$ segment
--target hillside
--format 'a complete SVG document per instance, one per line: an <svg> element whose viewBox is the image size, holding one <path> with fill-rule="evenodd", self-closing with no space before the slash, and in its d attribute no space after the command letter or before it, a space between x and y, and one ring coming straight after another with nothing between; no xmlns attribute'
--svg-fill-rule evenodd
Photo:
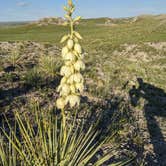
<svg viewBox="0 0 166 166"><path fill-rule="evenodd" d="M31 22L25 21L26 22L20 21L22 22L0 22L0 28L6 28L13 27L17 26L26 25Z"/></svg>
<svg viewBox="0 0 166 166"><path fill-rule="evenodd" d="M50 17L46 18L43 18L37 21L35 21L29 24L33 25L40 26L57 25L63 25L63 24L65 20L63 18L57 17Z"/></svg>
<svg viewBox="0 0 166 166"><path fill-rule="evenodd" d="M166 166L166 160L166 90L166 15L159 15L155 16L149 15L145 15L132 18L111 19L109 18L85 19L78 25L78 29L84 38L81 44L84 46L85 54L86 70L84 73L86 84L86 90L83 95L82 104L80 110L79 118L83 118L86 108L90 107L92 114L103 114L104 119L103 128L111 126L116 127L117 131L117 135L113 142L116 145L121 145L116 155L120 158L124 158L128 156L136 155L134 166L140 165L143 163L148 166ZM67 33L68 29L60 24L56 25L50 24L42 20L40 23L22 25L10 27L0 27L0 102L1 114L5 112L7 116L12 117L12 112L18 110L22 113L30 110L33 106L35 101L38 101L41 107L47 112L47 108L54 108L55 99L57 98L56 88L59 81L58 71L61 64L60 57L61 48L59 41L62 35ZM49 62L48 56L51 60Z"/></svg>

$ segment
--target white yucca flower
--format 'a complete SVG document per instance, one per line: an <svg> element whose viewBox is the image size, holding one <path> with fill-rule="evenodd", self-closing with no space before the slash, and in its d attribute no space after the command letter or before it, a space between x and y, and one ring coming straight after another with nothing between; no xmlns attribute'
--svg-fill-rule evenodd
<svg viewBox="0 0 166 166"><path fill-rule="evenodd" d="M74 43L72 39L69 39L67 43L67 47L70 49L72 49L74 45Z"/></svg>
<svg viewBox="0 0 166 166"><path fill-rule="evenodd" d="M60 85L66 84L67 80L67 77L63 77L61 80L60 84L62 84Z"/></svg>
<svg viewBox="0 0 166 166"><path fill-rule="evenodd" d="M81 44L76 43L74 47L74 50L79 54L83 53L82 52L82 49L80 45Z"/></svg>
<svg viewBox="0 0 166 166"><path fill-rule="evenodd" d="M83 76L79 73L78 73L74 74L73 78L74 76L74 81L77 83L82 83L84 81Z"/></svg>
<svg viewBox="0 0 166 166"><path fill-rule="evenodd" d="M79 55L77 51L73 50L73 54L77 56L78 58Z"/></svg>
<svg viewBox="0 0 166 166"><path fill-rule="evenodd" d="M66 61L65 64L66 66L70 66L74 64L73 63L72 61Z"/></svg>
<svg viewBox="0 0 166 166"><path fill-rule="evenodd" d="M64 76L68 77L73 74L74 70L75 69L71 66L63 66L61 69L60 73L63 77Z"/></svg>
<svg viewBox="0 0 166 166"><path fill-rule="evenodd" d="M72 93L76 93L76 88L74 84L72 84L71 86L70 84L70 89Z"/></svg>
<svg viewBox="0 0 166 166"><path fill-rule="evenodd" d="M66 96L70 94L70 86L66 84L65 84L61 87L60 96Z"/></svg>
<svg viewBox="0 0 166 166"><path fill-rule="evenodd" d="M70 52L68 53L64 56L64 60L74 61L76 59L76 55L75 57L74 53Z"/></svg>
<svg viewBox="0 0 166 166"><path fill-rule="evenodd" d="M84 87L83 83L76 83L75 85L76 89L80 91L82 93L84 89Z"/></svg>
<svg viewBox="0 0 166 166"><path fill-rule="evenodd" d="M65 105L65 99L61 98L59 98L58 100L57 98L56 105L58 109L64 109Z"/></svg>
<svg viewBox="0 0 166 166"><path fill-rule="evenodd" d="M69 84L73 84L74 82L74 75L72 75L68 78L67 83Z"/></svg>
<svg viewBox="0 0 166 166"><path fill-rule="evenodd" d="M79 60L74 64L74 66L75 70L80 71L80 70L84 70L85 69L85 65L83 61Z"/></svg>
<svg viewBox="0 0 166 166"><path fill-rule="evenodd" d="M69 104L71 108L75 106L79 106L80 102L80 97L76 95L70 95L66 97L66 104Z"/></svg>
<svg viewBox="0 0 166 166"><path fill-rule="evenodd" d="M62 50L62 55L63 59L65 56L69 51L70 50L66 47L63 47Z"/></svg>

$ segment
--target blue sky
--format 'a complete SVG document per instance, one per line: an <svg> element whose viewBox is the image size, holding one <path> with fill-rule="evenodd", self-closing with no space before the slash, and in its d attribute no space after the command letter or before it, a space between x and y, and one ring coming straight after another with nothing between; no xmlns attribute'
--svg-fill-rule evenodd
<svg viewBox="0 0 166 166"><path fill-rule="evenodd" d="M74 0L77 6L76 14L79 15L83 16L84 18L101 17L123 17L134 16L142 14L157 14L166 13L166 0ZM17 21L36 20L40 18L52 16L60 16L62 17L64 13L62 8L64 4L65 4L67 0L0 0L0 21Z"/></svg>

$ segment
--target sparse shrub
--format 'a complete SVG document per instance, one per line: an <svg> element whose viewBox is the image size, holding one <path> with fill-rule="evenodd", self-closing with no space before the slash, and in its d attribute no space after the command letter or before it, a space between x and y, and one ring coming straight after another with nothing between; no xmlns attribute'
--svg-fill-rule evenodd
<svg viewBox="0 0 166 166"><path fill-rule="evenodd" d="M36 67L32 69L27 71L25 75L24 75L22 79L23 79L25 85L32 87L38 87L36 88L40 87L40 86L42 83L42 78L38 68L36 68Z"/></svg>
<svg viewBox="0 0 166 166"><path fill-rule="evenodd" d="M43 55L45 56L40 56L39 61L39 69L42 75L43 74L45 76L53 78L54 77L57 75L57 71L60 65L57 60L55 56L53 55Z"/></svg>
<svg viewBox="0 0 166 166"><path fill-rule="evenodd" d="M82 122L79 126L75 116L70 126L69 126L66 134L68 134L64 142L64 134L62 126L62 119L51 111L48 112L47 116L43 113L44 111L39 109L38 104L36 104L33 106L35 115L33 119L32 117L24 114L23 118L16 111L15 116L16 125L12 125L7 122L9 130L8 134L3 127L1 130L3 136L7 138L7 142L1 135L0 144L0 165L5 166L16 166L20 165L29 166L84 166L93 163L94 166L102 165L105 161L109 159L111 155L112 149L102 157L97 160L93 160L97 153L100 149L103 144L111 138L109 137L102 138L101 131L96 128L97 123L90 125L87 131L85 128L86 122ZM122 166L122 163L119 163L118 166Z"/></svg>
<svg viewBox="0 0 166 166"><path fill-rule="evenodd" d="M11 82L15 82L19 80L20 79L18 75L14 73L5 73L5 74L2 78L1 76L1 81Z"/></svg>
<svg viewBox="0 0 166 166"><path fill-rule="evenodd" d="M7 59L8 63L12 65L14 67L18 67L20 62L21 62L22 56L20 50L20 46L14 46L16 47L12 47L14 48L12 49L10 54Z"/></svg>

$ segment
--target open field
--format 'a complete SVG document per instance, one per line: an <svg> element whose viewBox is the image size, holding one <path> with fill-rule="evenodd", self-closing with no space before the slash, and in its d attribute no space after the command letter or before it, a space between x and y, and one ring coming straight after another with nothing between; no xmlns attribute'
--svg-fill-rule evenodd
<svg viewBox="0 0 166 166"><path fill-rule="evenodd" d="M86 80L86 90L83 96L80 112L80 118L82 118L86 109L97 114L103 113L104 120L103 127L105 128L112 124L117 129L116 138L109 144L121 144L118 155L124 158L133 154L137 155L134 165L139 165L143 162L145 165L160 166L166 166L166 82L166 15L160 15L156 16L140 16L136 18L120 19L111 20L108 24L108 18L91 19L83 20L78 26L78 30L84 38L81 44L84 48L85 52L86 71L84 73ZM34 101L37 101L46 113L48 108L53 109L55 101L57 97L56 88L59 78L58 74L61 63L60 56L61 47L59 43L61 36L67 33L68 29L66 27L58 25L38 26L30 24L16 26L0 27L0 113L6 113L10 117L11 112L18 110L22 113L23 112L29 111ZM18 52L13 53L15 47L18 48ZM53 58L51 62L45 56ZM50 63L55 67L50 69ZM43 55L46 59L41 59ZM125 157L124 153L128 154Z"/></svg>
<svg viewBox="0 0 166 166"><path fill-rule="evenodd" d="M120 20L117 24L103 26L106 20L105 18L101 19L95 19L82 21L82 22L78 28L84 38L83 44L85 49L88 53L88 55L86 58L87 61L94 58L96 61L100 61L101 64L106 61L106 59L108 56L110 63L115 56L111 54L116 50L122 49L123 44L137 44L141 45L142 49L149 51L150 47L143 43L148 42L165 42L166 38L166 32L165 34L166 25L164 16L163 14L163 18L158 16L158 17L143 16L139 18L136 22L132 23L131 20L125 22ZM0 41L25 41L48 42L59 46L59 41L62 35L66 33L68 29L64 27L60 26L47 26L39 27L31 25L25 25L27 26L22 26L10 28L0 29ZM164 78L160 78L158 79L153 79L158 86L165 89ZM144 62L146 67L150 66L151 68L151 63L156 63L158 62ZM155 50L151 49L151 50L155 55ZM132 62L131 66L134 66L135 62ZM145 78L151 81L152 78ZM122 57L116 59L120 61ZM152 68L149 72L154 72ZM160 60L165 61L161 58L158 63L160 63ZM127 73L130 74L129 70ZM144 75L140 75L141 77ZM161 51L164 52L164 50ZM107 66L101 66L106 67Z"/></svg>

